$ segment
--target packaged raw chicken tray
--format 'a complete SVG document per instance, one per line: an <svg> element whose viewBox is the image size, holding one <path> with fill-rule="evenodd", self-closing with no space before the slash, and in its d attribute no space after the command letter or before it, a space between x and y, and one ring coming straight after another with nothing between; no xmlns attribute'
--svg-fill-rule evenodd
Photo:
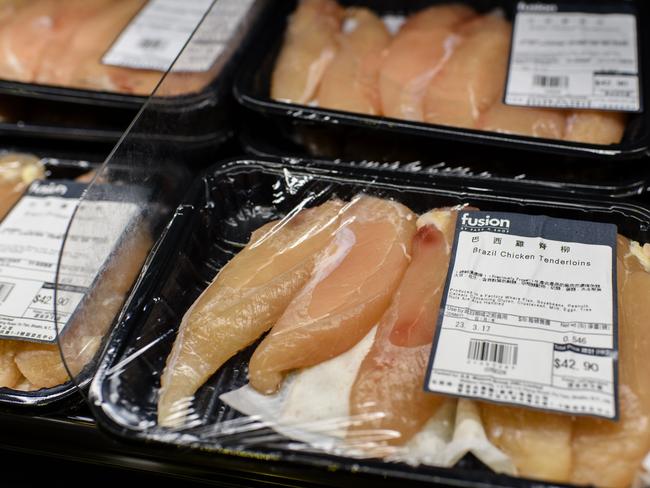
<svg viewBox="0 0 650 488"><path fill-rule="evenodd" d="M76 126L83 137L98 137L97 131L85 131L82 117L89 107L105 106L116 111L104 117L123 120L125 110L138 111L156 89L155 103L149 105L159 113L173 119L177 141L221 142L233 129L225 113L231 105L231 80L237 57L266 1L262 0L235 0L184 2L165 0L3 0L0 5L0 92L20 98L56 100L68 104L64 108L68 118L81 119ZM65 125L54 122L52 130L68 137L73 136ZM165 77L166 72L175 61L173 70Z"/></svg>
<svg viewBox="0 0 650 488"><path fill-rule="evenodd" d="M120 171L95 176L99 164L43 158L31 154L6 152L0 154L0 370L0 409L18 408L60 410L82 404L77 389L89 381L95 356L100 349L104 335L117 315L139 273L153 242L147 220L125 197L132 189L118 176ZM94 242L94 251L83 253L77 248L75 261L58 262L66 235L71 248L75 242ZM68 228L72 215L91 224L84 229L104 227L105 233L81 233L80 229ZM95 178L92 195L105 194L80 208L76 203ZM54 292L59 279L67 284Z"/></svg>
<svg viewBox="0 0 650 488"><path fill-rule="evenodd" d="M348 169L345 174L310 162L287 165L271 160L221 163L198 180L175 214L149 263L157 285L137 291L138 307L128 307L113 332L90 390L90 404L99 425L120 438L194 448L194 462L218 462L213 452L255 460L255 471L268 469L277 474L288 461L305 476L321 479L333 472L474 486L478 480L491 485L518 486L515 478L605 486L627 486L643 474L643 460L650 450L650 388L643 364L648 351L649 235L650 214L645 208L618 202L535 199L492 187L467 189L433 177L414 180L377 171ZM478 369L431 383L441 370L431 355L435 348L437 358ZM504 244L503 255L490 274L473 266L497 259L474 238L488 246ZM457 319L477 304L457 304L475 292L485 301L473 316ZM453 378L482 380L467 389L441 391ZM510 388L526 388L527 394L497 393L514 374ZM552 384L528 376L555 374ZM569 366L589 364L588 374ZM496 328L503 326L512 337L502 337ZM486 224L493 234L474 232ZM458 269L463 258L474 268ZM522 238L508 233L522 227ZM456 278L476 285L458 286ZM452 259L455 272L447 274Z"/></svg>
<svg viewBox="0 0 650 488"><path fill-rule="evenodd" d="M326 0L301 0L284 3L268 21L268 30L260 34L259 44L270 48L251 51L234 85L239 102L255 113L269 118L281 126L284 136L314 149L336 144L329 139L350 137L350 145L373 134L381 145L390 133L413 136L410 144L425 140L461 141L577 156L638 158L647 153L649 129L641 98L644 87L646 32L636 27L647 13L643 2L617 2L618 7L600 7L596 2L564 4L532 13L519 24L520 51L511 51L515 2L485 1L454 3L425 1L401 2L361 2ZM567 63L590 63L596 58L604 63L617 63L619 56L611 46L621 42L629 51L628 77L614 82L629 83L634 88L619 91L630 96L630 106L596 97L600 83L609 83L599 71ZM554 37L534 24L531 31L525 30L534 13L547 25L570 24L571 38ZM531 82L530 96L516 106L505 102L507 87L513 85L514 96L520 96L522 77ZM609 32L616 32L617 39L600 38L592 23L607 22ZM557 53L535 52L533 46L555 45ZM579 58L576 46L601 46L588 50ZM625 28L608 24L624 17ZM538 65L550 71L533 76ZM579 96L568 91L582 83ZM568 9L570 14L556 18L551 13L560 15ZM608 108L585 110L585 106ZM635 62L639 73L633 76Z"/></svg>

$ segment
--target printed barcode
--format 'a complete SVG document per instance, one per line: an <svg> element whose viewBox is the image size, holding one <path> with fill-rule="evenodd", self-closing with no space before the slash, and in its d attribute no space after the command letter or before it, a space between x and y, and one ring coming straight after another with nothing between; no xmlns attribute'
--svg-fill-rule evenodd
<svg viewBox="0 0 650 488"><path fill-rule="evenodd" d="M139 46L144 49L158 49L163 46L164 40L162 39L150 39L144 38L139 41Z"/></svg>
<svg viewBox="0 0 650 488"><path fill-rule="evenodd" d="M548 88L567 88L569 84L569 76L559 76L537 75L533 75L533 85Z"/></svg>
<svg viewBox="0 0 650 488"><path fill-rule="evenodd" d="M517 365L517 357L518 345L473 339L470 339L468 354L468 359L472 360L492 362L509 365Z"/></svg>
<svg viewBox="0 0 650 488"><path fill-rule="evenodd" d="M0 303L4 303L8 297L14 286L12 283L0 282Z"/></svg>

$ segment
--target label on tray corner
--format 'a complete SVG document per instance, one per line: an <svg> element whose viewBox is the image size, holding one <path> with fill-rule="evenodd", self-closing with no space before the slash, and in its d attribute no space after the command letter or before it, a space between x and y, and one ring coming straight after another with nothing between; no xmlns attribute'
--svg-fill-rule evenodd
<svg viewBox="0 0 650 488"><path fill-rule="evenodd" d="M617 319L616 284L616 229L615 225L510 213L488 212L460 212L449 270L425 385L426 391L571 414L617 418Z"/></svg>
<svg viewBox="0 0 650 488"><path fill-rule="evenodd" d="M146 69L165 72L171 67L179 53L184 50L172 69L176 72L204 72L209 70L220 55L251 8L255 0L219 0L213 4L213 0L150 0L147 4L124 30L102 58L104 64L137 69ZM205 18L200 27L196 28L205 14Z"/></svg>
<svg viewBox="0 0 650 488"><path fill-rule="evenodd" d="M0 338L52 343L56 342L57 328L63 330L85 295L89 291L103 266L115 248L129 223L138 215L138 205L125 201L85 201L80 207L77 202L86 188L86 184L68 181L46 181L36 180L0 224ZM61 260L59 275L59 289L56 295L58 322L55 326L54 305L57 267L64 239L73 215L77 224L66 241L65 258ZM120 194L116 187L110 187L109 197L116 200Z"/></svg>
<svg viewBox="0 0 650 488"><path fill-rule="evenodd" d="M504 101L508 105L523 106L606 110L640 112L642 108L640 88L637 20L633 6L622 1L617 4L588 2L572 3L536 3L523 1L518 3L514 22L508 75Z"/></svg>

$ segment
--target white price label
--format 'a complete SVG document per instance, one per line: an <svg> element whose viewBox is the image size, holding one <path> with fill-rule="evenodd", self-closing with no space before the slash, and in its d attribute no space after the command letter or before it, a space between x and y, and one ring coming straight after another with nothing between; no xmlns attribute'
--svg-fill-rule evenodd
<svg viewBox="0 0 650 488"><path fill-rule="evenodd" d="M173 67L173 72L201 72L208 71L233 39L237 31L252 10L255 0L218 0L206 16L203 22L194 35Z"/></svg>
<svg viewBox="0 0 650 488"><path fill-rule="evenodd" d="M426 385L428 391L567 413L615 418L617 414L616 401L616 372L615 261L616 227L612 225L506 213L462 212L459 217L451 263Z"/></svg>
<svg viewBox="0 0 650 488"><path fill-rule="evenodd" d="M513 35L505 103L510 105L586 109L598 109L637 112L641 110L637 31L637 19L633 12L620 10L628 9L629 5L614 5L610 10L602 4L581 6L579 12L559 4L543 4L519 2L514 24Z"/></svg>
<svg viewBox="0 0 650 488"><path fill-rule="evenodd" d="M102 59L103 64L140 69L167 71L182 50L182 54L174 65L173 72L207 72L223 52L252 8L255 0L217 0L211 8L212 0L187 0L180 2L173 0L151 0L125 29ZM197 30L196 28L205 14L205 18Z"/></svg>
<svg viewBox="0 0 650 488"><path fill-rule="evenodd" d="M0 337L39 342L55 342L57 334L54 313L55 287L57 267L66 231L86 185L80 183L59 181L55 182L36 181L0 224ZM132 219L138 215L138 207L134 203L111 201L84 202L74 217L84 224L75 226L76 232L66 240L66 258L61 264L59 275L59 290L56 296L59 329L63 330L88 291Z"/></svg>
<svg viewBox="0 0 650 488"><path fill-rule="evenodd" d="M212 0L185 0L181 2L174 0L150 0L145 6L124 30L102 59L103 64L139 69L145 69L161 71L167 71L181 51L205 13L210 7Z"/></svg>

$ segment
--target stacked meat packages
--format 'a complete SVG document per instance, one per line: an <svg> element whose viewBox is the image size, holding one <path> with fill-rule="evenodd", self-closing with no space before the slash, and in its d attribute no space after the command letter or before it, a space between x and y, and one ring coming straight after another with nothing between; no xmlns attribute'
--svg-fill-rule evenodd
<svg viewBox="0 0 650 488"><path fill-rule="evenodd" d="M0 0L0 101L0 178L0 429L0 451L40 452L56 438L58 457L214 479L228 473L225 484L272 484L440 486L650 488L650 180L650 123L645 106L649 85L650 7L644 1L349 0Z"/></svg>

